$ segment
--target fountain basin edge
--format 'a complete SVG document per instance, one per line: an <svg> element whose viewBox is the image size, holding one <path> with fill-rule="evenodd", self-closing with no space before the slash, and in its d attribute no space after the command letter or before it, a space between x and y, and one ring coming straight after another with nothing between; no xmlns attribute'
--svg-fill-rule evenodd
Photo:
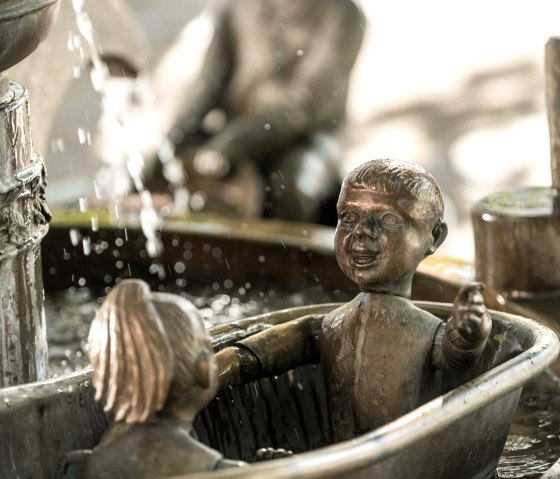
<svg viewBox="0 0 560 479"><path fill-rule="evenodd" d="M556 334L527 318L491 311L495 325L493 336L503 342L504 333L523 348L522 352L453 390L436 398L383 427L350 441L326 446L288 458L257 464L249 468L220 471L183 476L190 479L243 477L298 478L361 477L360 475L391 478L408 477L406 473L422 471L419 467L436 467L421 477L455 477L460 478L489 477L496 466L522 386L541 372L556 359L560 349ZM7 459L0 467L0 476L52 477L61 458L69 450L94 447L109 422L100 406L93 401L93 391L89 380L90 370L68 376L0 390L0 454ZM211 444L219 438L230 437L230 445L223 443L225 455L239 437L249 437L247 430L239 429L233 434L218 429L222 423L210 405L195 426L201 440ZM264 327L309 313L324 312L336 306L332 304L302 308L293 308L248 319L237 329L246 331L245 337ZM239 335L228 340L223 325L211 329L215 344L223 346L240 339ZM419 302L419 306L441 316L450 314L450 304ZM295 370L297 380L306 391L309 386L303 382L310 366ZM287 373L278 379L275 394L294 380ZM210 428L208 421L213 414L216 422ZM438 460L434 462L434 450L438 451ZM307 424L300 433L311 430ZM230 402L222 397L222 404Z"/></svg>
<svg viewBox="0 0 560 479"><path fill-rule="evenodd" d="M342 297L333 301L345 301L357 294L358 288L341 272L334 255L334 228L316 225L287 222L279 220L248 220L203 214L197 214L165 219L160 236L165 247L161 258L148 258L145 248L145 239L137 221L122 214L116 222L106 210L84 212L74 211L55 211L49 227L49 232L42 242L44 275L46 292L79 286L80 271L87 280L102 282L106 273L114 278L135 277L149 278L148 270L154 263L164 266L168 278L172 279L182 275L174 270L178 261L184 262L186 275L191 271L210 277L229 277L240 280L267 279L281 285L300 287L319 284L334 291L341 291ZM468 263L435 254L421 263L413 280L412 298L430 301L452 302L462 285L474 277L474 268ZM84 238L92 245L91 252L85 252L81 242ZM69 234L72 230L80 240L80 244L74 244ZM94 246L105 241L110 247L101 251ZM118 258L113 255L116 242L120 244ZM116 268L115 264L120 259L128 268ZM92 221L98 225L93 232ZM497 309L498 305L493 302L491 307Z"/></svg>

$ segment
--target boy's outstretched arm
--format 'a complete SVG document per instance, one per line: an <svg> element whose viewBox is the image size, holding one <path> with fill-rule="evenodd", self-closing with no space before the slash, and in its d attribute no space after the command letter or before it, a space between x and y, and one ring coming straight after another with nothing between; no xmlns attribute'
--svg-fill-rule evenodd
<svg viewBox="0 0 560 479"><path fill-rule="evenodd" d="M484 349L491 330L492 323L491 318L486 308L482 294L484 287L483 283L471 282L464 286L460 291L454 302L452 317L441 327L436 336L432 358L433 365L438 369L451 369L462 371L469 369L480 357Z"/></svg>
<svg viewBox="0 0 560 479"><path fill-rule="evenodd" d="M224 391L230 386L234 386L260 378L284 373L301 365L314 362L318 360L317 336L320 330L324 314L315 314L296 319L254 335L216 353L220 386L219 393Z"/></svg>

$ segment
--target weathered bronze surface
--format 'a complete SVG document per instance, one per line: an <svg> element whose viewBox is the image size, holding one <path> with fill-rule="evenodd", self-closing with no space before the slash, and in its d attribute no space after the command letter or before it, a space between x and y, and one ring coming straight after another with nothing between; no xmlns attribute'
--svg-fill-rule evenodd
<svg viewBox="0 0 560 479"><path fill-rule="evenodd" d="M559 201L560 171L560 38L550 38L545 48L546 97L550 142L552 183L550 187L531 187L514 189L492 194L476 203L472 212L476 257L476 276L505 299L525 298L560 297L560 205Z"/></svg>
<svg viewBox="0 0 560 479"><path fill-rule="evenodd" d="M45 156L50 170L50 181L62 179L63 171L67 180L69 171L56 164L48 164L48 155L57 115L72 114L72 109L67 105L69 88L74 79L74 68L82 62L89 67L91 60L91 52L84 46L79 54L65 51L70 32L77 32L76 15L72 1L65 1L60 3L58 17L47 37L32 55L10 68L10 77L24 85L32 99L40 98L40 101L33 100L33 137L35 149ZM83 10L89 17L94 29L95 41L102 53L102 57L109 67L122 68L139 72L146 70L150 51L150 47L131 9L126 0L97 0L83 2ZM0 36L5 32L0 27Z"/></svg>
<svg viewBox="0 0 560 479"><path fill-rule="evenodd" d="M359 286L362 292L354 299L324 317L311 316L259 334L219 353L222 389L254 377L285 372L302 364L319 360L324 371L330 407L330 420L335 441L348 439L372 430L393 420L432 398L442 391L441 370L444 377L471 368L482 354L491 328L491 322L482 298L480 284L468 284L457 296L452 317L445 323L434 316L418 309L409 299L413 275L421 260L434 253L448 232L443 219L443 203L439 187L431 175L416 165L390 160L375 160L359 166L345 178L337 207L339 219L335 236L335 253L342 271Z"/></svg>
<svg viewBox="0 0 560 479"><path fill-rule="evenodd" d="M520 317L493 312L493 324L489 353L484 355L481 371L494 367L472 381L383 428L338 445L329 445L330 436L321 370L313 366L307 366L272 379L264 379L232 390L215 401L196 420L194 426L199 439L209 446L217 448L227 457L251 460L259 444L271 444L277 447L291 447L297 452L320 448L307 454L297 454L289 459L245 468L232 476L230 472L214 471L205 477L339 478L361 467L372 466L371 474L384 479L406 477L412 470L432 479L491 477L507 434L509 423L521 385L537 376L558 355L558 339L545 328ZM78 448L91 448L97 444L109 420L99 405L94 402L90 370L58 379L0 390L0 452L14 460L0 462L0 473L8 477L54 477L55 466L67 451ZM323 315L338 305L318 305L267 314L211 329L214 345L227 345L276 324L311 313ZM433 303L415 303L420 307L443 319L450 315L451 306ZM471 452L471 458L465 462L465 449ZM496 366L514 355L505 365ZM22 435L21 429L35 433ZM440 451L435 461L433 450Z"/></svg>
<svg viewBox="0 0 560 479"><path fill-rule="evenodd" d="M251 444L266 437L277 447L291 446L296 453L318 449L267 465L256 465L242 472L216 473L216 478L257 477L284 478L340 478L371 477L387 479L423 477L443 479L492 478L503 445L519 392L508 386L509 394L491 399L486 393L505 387L510 380L521 380L526 373L537 374L534 352L517 354L536 338L522 324L538 326L519 317L492 312L492 330L485 353L469 375L475 379L380 428L353 439L332 446L332 432L329 427L322 368L311 364L277 377L267 378L228 390L219 396L194 424L201 440L221 450L228 456L250 460L253 456ZM449 304L415 302L416 306L442 319L448 318L452 310ZM328 310L301 311L300 317L309 312L323 316ZM556 344L557 338L548 330L549 338ZM515 358L501 366L496 366L511 357ZM557 353L556 349L549 358L552 362ZM265 315L260 321L266 325L268 319ZM196 479L211 476L195 474ZM228 421L232 416L240 421ZM463 416L467 408L471 411Z"/></svg>
<svg viewBox="0 0 560 479"><path fill-rule="evenodd" d="M5 71L26 57L37 48L39 44L47 35L57 16L59 5L58 0L4 0L0 8L0 73ZM6 92L0 90L0 101Z"/></svg>
<svg viewBox="0 0 560 479"><path fill-rule="evenodd" d="M551 155L551 186L554 192L556 198L555 205L555 210L556 214L560 214L558 207L558 197L560 193L560 70L560 37L551 37L548 41L545 48L545 72L547 113L549 132Z"/></svg>
<svg viewBox="0 0 560 479"><path fill-rule="evenodd" d="M333 292L333 300L346 301L356 295L356 290L336 266L332 247L334 231L330 228L272 222L200 218L167 223L162 234L167 248L164 256L156 261L145 255L141 230L126 222L117 227L110 227L100 212L56 215L48 234L42 243L46 285L52 293L58 288L79 287L79 281L86 280L88 285L104 287L106 274L117 280L133 274L160 286L161 280L151 269L157 264L166 271L167 280L173 282L189 272L200 275L212 274L217 282L235 275L251 283L273 280L283 287L294 285L304 288L323 280ZM494 311L491 355L488 349L469 377L515 354L519 345L526 351L506 364L453 391L385 428L350 441L265 464L254 465L255 472L240 469L238 477L339 477L366 464L375 464L376 476L393 479L410 471L408 464L416 470L426 470L425 478L481 477L482 471L492 474L506 436L519 387L530 378L534 377L557 355L557 342L553 335L545 334L534 323ZM297 453L327 444L330 437L325 396L316 395L316 386L323 381L319 369L310 366L301 370L236 388L203 412L194 425L199 439L228 457L251 460L259 446L289 447ZM14 460L0 462L0 476L53 477L55 467L67 451L96 446L108 420L100 406L94 403L89 371L55 380L4 389L0 393L0 455ZM222 348L279 323L309 314L324 314L338 305L322 305L265 314L254 320L246 319L212 328L211 333L216 347ZM449 301L456 295L463 277L454 279L454 273L466 267L434 258L421 264L412 289L413 298L430 298ZM69 228L91 238L91 252L70 240ZM417 305L441 318L447 318L452 311L448 305ZM177 259L188 257L185 274L174 269ZM101 228L91 231L91 215L97 215ZM472 451L471 460L464 462L464 450ZM446 460L434 461L434 449ZM125 268L114 265L120 260ZM491 359L495 352L501 359ZM439 431L428 438L426 433ZM222 475L224 471L208 473Z"/></svg>
<svg viewBox="0 0 560 479"><path fill-rule="evenodd" d="M186 92L180 119L172 132L177 148L187 170L191 191L203 190L211 202L212 191L223 192L218 185L225 181L232 189L241 187L245 203L236 207L240 213L261 214L263 190L262 180L269 190L265 199L265 212L270 216L303 221L312 221L318 218L322 201L337 193L339 182L337 161L340 157L340 144L335 133L344 122L349 76L363 38L365 22L363 14L352 0L308 0L304 1L250 0L222 2L222 7L212 19L214 31L201 74L194 86ZM209 127L204 118L212 109L220 109L224 116L223 125ZM164 178L158 172L149 184L154 189ZM247 199L255 184L262 188Z"/></svg>
<svg viewBox="0 0 560 479"><path fill-rule="evenodd" d="M85 478L103 478L109 476L123 478L163 477L203 470L212 470L229 465L218 452L208 448L191 436L193 418L215 395L217 388L217 370L210 339L197 309L186 298L166 293L152 293L144 281L128 279L115 286L100 308L92 324L88 340L97 400L105 403L105 411L114 414L116 423L123 422L128 425L111 429L88 458L85 473Z"/></svg>
<svg viewBox="0 0 560 479"><path fill-rule="evenodd" d="M46 36L57 16L59 5L58 0L5 0L0 7L0 305L0 387L39 380L47 377L47 349L43 303L43 286L39 242L47 231L50 214L45 202L45 173L42 159L35 154L32 144L27 91L18 83L9 81L6 70L30 54Z"/></svg>

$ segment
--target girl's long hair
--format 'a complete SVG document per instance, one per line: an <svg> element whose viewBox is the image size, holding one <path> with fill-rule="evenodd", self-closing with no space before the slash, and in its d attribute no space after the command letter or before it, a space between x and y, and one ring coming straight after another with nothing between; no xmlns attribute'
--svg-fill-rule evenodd
<svg viewBox="0 0 560 479"><path fill-rule="evenodd" d="M174 354L166 331L156 308L152 302L149 286L142 281L129 279L123 281L113 288L98 311L91 327L88 339L90 359L93 367L93 384L96 390L95 400L105 401L105 411L113 413L116 421L125 421L129 423L143 422L164 406L173 376Z"/></svg>

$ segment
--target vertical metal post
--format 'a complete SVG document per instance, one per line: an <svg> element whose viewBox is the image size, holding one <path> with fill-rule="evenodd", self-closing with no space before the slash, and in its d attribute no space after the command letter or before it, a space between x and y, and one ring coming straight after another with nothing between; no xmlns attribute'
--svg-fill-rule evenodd
<svg viewBox="0 0 560 479"><path fill-rule="evenodd" d="M505 297L521 297L528 299L551 297L560 298L560 37L553 37L548 40L545 50L546 103L550 138L551 187L529 187L512 189L492 194L481 200L474 205L472 214L476 255L475 262L477 278Z"/></svg>
<svg viewBox="0 0 560 479"><path fill-rule="evenodd" d="M547 42L545 49L545 75L546 101L551 153L550 157L551 163L551 186L553 190L553 214L560 217L560 37L551 37Z"/></svg>
<svg viewBox="0 0 560 479"><path fill-rule="evenodd" d="M43 160L34 153L31 138L27 93L21 85L11 81L7 94L0 98L0 387L9 386L47 378L47 353L46 332L43 305L43 288L40 253L40 241L47 232L50 216L44 199L45 176Z"/></svg>

